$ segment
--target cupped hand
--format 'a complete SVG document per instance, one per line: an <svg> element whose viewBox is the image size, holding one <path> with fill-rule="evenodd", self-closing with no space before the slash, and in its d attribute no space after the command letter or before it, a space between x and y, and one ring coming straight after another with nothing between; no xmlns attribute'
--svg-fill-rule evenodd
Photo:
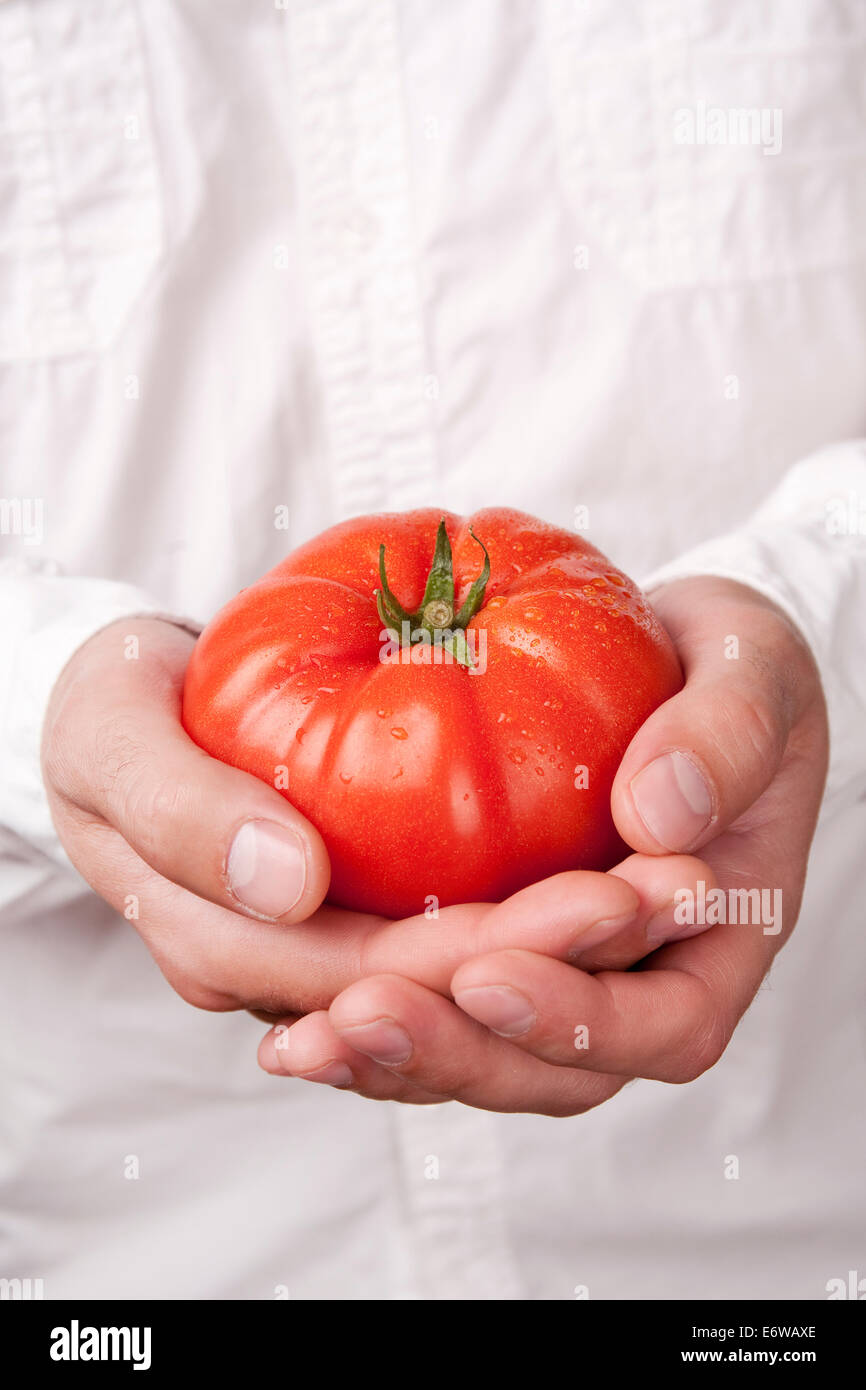
<svg viewBox="0 0 866 1390"><path fill-rule="evenodd" d="M828 745L826 710L818 672L802 636L775 605L750 588L721 578L680 579L652 595L654 604L678 648L686 678L685 687L644 723L625 754L611 797L619 833L637 852L609 877L660 874L670 901L639 928L617 932L598 956L572 957L544 944L550 916L540 914L537 941L481 950L454 969L445 988L409 972L383 971L352 983L325 1009L278 1023L260 1045L260 1064L274 1074L304 1075L371 1096L415 1102L455 1099L484 1109L564 1115L579 1113L609 1098L636 1075L672 1082L690 1081L718 1061L776 954L796 923L826 772ZM496 911L505 914L562 889L562 912L574 906L563 876L520 894Z"/></svg>
<svg viewBox="0 0 866 1390"><path fill-rule="evenodd" d="M189 739L180 722L183 677L194 640L185 630L161 619L126 619L103 629L77 650L56 684L47 714L43 739L43 774L56 827L69 857L89 884L138 930L169 983L187 1002L207 1010L241 1009L288 1018L328 1008L338 993L369 975L402 975L433 991L447 992L451 977L462 961L506 947L542 948L553 956L614 964L646 954L646 925L671 903L672 879L654 860L637 856L621 877L589 873L562 875L510 904L456 907L401 923L322 906L329 884L328 856L318 831L272 786L210 758Z"/></svg>

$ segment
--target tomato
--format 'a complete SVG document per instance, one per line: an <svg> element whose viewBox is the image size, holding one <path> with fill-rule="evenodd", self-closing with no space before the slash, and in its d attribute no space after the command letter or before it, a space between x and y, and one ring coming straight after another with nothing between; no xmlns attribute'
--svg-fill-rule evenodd
<svg viewBox="0 0 866 1390"><path fill-rule="evenodd" d="M398 918L459 901L497 901L532 882L569 868L608 869L625 851L612 822L609 796L616 769L633 734L655 708L679 689L683 680L671 641L636 586L581 537L516 511L492 507L466 518L431 510L361 517L339 524L297 549L261 580L238 594L204 630L193 652L185 683L182 720L191 737L207 752L276 786L321 832L332 863L331 902Z"/></svg>

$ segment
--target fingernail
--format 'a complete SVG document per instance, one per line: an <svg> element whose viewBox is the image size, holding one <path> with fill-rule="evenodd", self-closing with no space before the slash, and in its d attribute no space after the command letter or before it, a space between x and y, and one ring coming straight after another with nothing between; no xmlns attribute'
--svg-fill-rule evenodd
<svg viewBox="0 0 866 1390"><path fill-rule="evenodd" d="M286 1044L285 1040L288 1030L284 1025L280 1025L282 1032L278 1028L273 1030L265 1036L260 1045L259 1054L259 1061L264 1070L271 1074L293 1076L293 1072L284 1064L286 1052Z"/></svg>
<svg viewBox="0 0 866 1390"><path fill-rule="evenodd" d="M403 1028L392 1020L384 1018L370 1023L341 1029L341 1034L352 1046L378 1063L389 1065L395 1065L407 1061L412 1053L413 1045L409 1036Z"/></svg>
<svg viewBox="0 0 866 1390"><path fill-rule="evenodd" d="M693 762L680 752L674 751L658 757L633 778L630 785L634 804L646 827L660 844L670 851L687 849L710 822L712 811L712 798L705 779Z"/></svg>
<svg viewBox="0 0 866 1390"><path fill-rule="evenodd" d="M304 890L306 875L306 858L301 837L290 828L264 820L250 820L240 827L232 843L227 860L227 872L230 890L239 903L254 912L272 918L282 916L297 904Z"/></svg>
<svg viewBox="0 0 866 1390"><path fill-rule="evenodd" d="M602 919L590 925L576 937L567 954L569 959L575 959L582 955L588 948L595 946L611 938L635 920L637 913L632 912L617 917Z"/></svg>
<svg viewBox="0 0 866 1390"><path fill-rule="evenodd" d="M455 1001L462 1010L497 1034L507 1037L515 1037L527 1033L536 1021L537 1015L533 1006L527 998L508 985L465 988L454 995Z"/></svg>
<svg viewBox="0 0 866 1390"><path fill-rule="evenodd" d="M327 1084L334 1087L345 1087L353 1084L354 1077L350 1067L343 1061L334 1060L317 1069L312 1072L300 1073L301 1079Z"/></svg>

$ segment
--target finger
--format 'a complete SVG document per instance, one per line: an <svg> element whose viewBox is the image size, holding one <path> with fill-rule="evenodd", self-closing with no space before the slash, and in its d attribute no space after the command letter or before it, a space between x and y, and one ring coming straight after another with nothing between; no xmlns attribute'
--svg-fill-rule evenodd
<svg viewBox="0 0 866 1390"><path fill-rule="evenodd" d="M652 600L676 643L687 681L683 689L652 714L632 740L614 782L611 806L617 829L628 844L645 853L695 850L736 820L768 786L778 770L792 726L817 691L813 664L803 641L785 616L759 595L744 586L709 579L684 581L662 588Z"/></svg>
<svg viewBox="0 0 866 1390"><path fill-rule="evenodd" d="M463 904L399 922L382 922L365 942L361 975L401 973L448 996L453 972L461 962L475 955L510 947L530 949L575 962L588 969L628 967L670 936L683 934L682 926L674 926L673 894L701 877L712 881L712 875L701 861L684 856L632 856L608 874L576 870L555 875L516 893L501 904Z"/></svg>
<svg viewBox="0 0 866 1390"><path fill-rule="evenodd" d="M369 974L400 973L449 995L451 978L458 966L471 957L522 939L548 947L543 921L532 912L521 915L486 934L484 922L492 907L478 904L444 910L438 919L415 918L401 924L324 905L306 922L290 924L259 922L200 899L154 872L112 828L101 824L67 825L63 830L68 855L99 894L136 926L172 987L190 1004L213 1011L245 1007L271 1019L326 1008L337 993ZM641 884L648 924L654 909L664 920L659 928L664 936L684 929L673 924L670 890L675 879L691 883L702 873L712 883L712 872L691 859L634 858L622 868ZM552 889L561 915L551 934L567 945L582 902L560 904L561 880ZM635 947L610 945L607 961L628 964L648 951L647 927ZM626 902L633 901L634 888L623 883ZM682 874L670 870L671 862L682 867Z"/></svg>
<svg viewBox="0 0 866 1390"><path fill-rule="evenodd" d="M323 906L309 920L294 924L259 920L204 900L158 874L108 825L91 822L86 825L63 824L63 842L70 859L97 892L139 932L169 983L186 1001L202 1009L217 1011L246 1008L283 1018L287 1013L302 1013L327 1006L336 993L360 976L364 941L380 920Z"/></svg>
<svg viewBox="0 0 866 1390"><path fill-rule="evenodd" d="M203 1009L222 1010L244 1007L278 1017L326 1008L339 991L369 974L401 973L448 995L453 971L469 957L524 939L535 945L545 941L543 917L527 910L485 935L485 919L496 909L478 904L442 910L438 919L416 918L401 924L325 906L305 922L293 924L259 922L206 901L161 877L135 853L115 829L101 823L73 824L64 810L59 813L68 855L100 895L135 924L172 987L188 1002ZM647 915L658 902L669 902L666 860L635 857L620 868L641 883ZM635 889L607 875L565 875L553 887L556 903L565 883L610 885L633 903ZM574 903L556 907L561 914L552 934L566 945L583 909L580 895ZM695 879L698 861L682 859L684 882ZM593 897L585 914L593 919L600 906ZM633 954L643 955L648 947L644 941Z"/></svg>
<svg viewBox="0 0 866 1390"><path fill-rule="evenodd" d="M396 922L384 921L366 941L362 974L402 973L446 994L451 976L459 963L471 955L509 945L523 945L567 956L587 941L606 940L632 922L641 905L640 895L625 878L595 872L577 871L556 875L514 895L501 904L462 904Z"/></svg>
<svg viewBox="0 0 866 1390"><path fill-rule="evenodd" d="M716 1060L794 924L799 911L809 847L819 807L826 763L826 731L820 710L809 709L792 733L777 778L735 825L705 848L704 861L679 859L699 872L677 892L677 905L660 910L659 932L671 942L679 931L694 938L665 948L646 959L640 973L588 975L523 952L505 952L468 962L456 972L451 985L459 1004L472 1016L506 1033L514 1043L551 1062L673 1081L692 1079ZM695 923L701 921L709 931L697 937ZM674 861L664 858L656 861L661 867Z"/></svg>
<svg viewBox="0 0 866 1390"><path fill-rule="evenodd" d="M180 723L183 674L190 650L189 634L154 620L131 620L107 629L79 654L76 679L64 688L54 714L54 732L46 746L46 777L57 792L83 816L111 825L156 872L205 899L257 916L289 922L305 919L321 903L328 889L330 870L326 849L319 833L273 786L209 757L190 740ZM126 660L131 636L138 637L138 659Z"/></svg>
<svg viewBox="0 0 866 1390"><path fill-rule="evenodd" d="M398 976L379 976L359 982L337 996L328 1014L336 1033L353 1048L423 1090L482 1109L507 1112L525 1111L554 1115L578 1114L608 1099L625 1083L620 1079L551 1066L519 1050L474 1021L437 993Z"/></svg>
<svg viewBox="0 0 866 1390"><path fill-rule="evenodd" d="M717 927L699 937L663 948L637 972L603 972L595 976L526 952L506 952L469 962L456 972L452 985L457 1006L517 1047L549 1063L627 1077L637 1076L674 1083L692 1080L718 1061L741 1015L756 992L775 949L755 925L733 924Z"/></svg>
<svg viewBox="0 0 866 1390"><path fill-rule="evenodd" d="M491 910L480 923L473 944L473 954L486 954L500 949L523 948L566 960L588 970L627 968L669 939L683 935L683 925L675 923L675 896L686 887L695 887L699 880L715 882L706 864L694 857L632 855L605 875L573 872L557 875L523 890ZM597 880L621 884L621 915L612 915L617 899L609 899L603 907L593 900ZM441 993L450 992L450 975L437 981Z"/></svg>
<svg viewBox="0 0 866 1390"><path fill-rule="evenodd" d="M355 1092L371 1099L399 1101L403 1103L424 1104L441 1104L444 1097L426 1092L356 1051L335 1032L326 1012L313 1012L297 1022L291 1019L281 1021L263 1038L258 1051L259 1066L271 1075L290 1076Z"/></svg>

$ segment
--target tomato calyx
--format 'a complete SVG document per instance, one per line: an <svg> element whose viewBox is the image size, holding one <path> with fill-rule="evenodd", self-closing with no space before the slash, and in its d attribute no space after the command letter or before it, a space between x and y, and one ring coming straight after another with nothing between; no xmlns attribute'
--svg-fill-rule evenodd
<svg viewBox="0 0 866 1390"><path fill-rule="evenodd" d="M432 640L449 652L459 664L469 668L476 665L464 636L465 627L482 605L490 571L489 555L484 545L470 529L470 534L483 551L484 563L481 572L470 588L460 609L455 613L454 606L455 600L452 550L443 517L438 527L433 558L421 604L415 612L409 612L400 604L388 585L385 567L385 545L381 544L379 550L379 570L381 589L375 591L378 613L383 624L403 646L422 640Z"/></svg>

